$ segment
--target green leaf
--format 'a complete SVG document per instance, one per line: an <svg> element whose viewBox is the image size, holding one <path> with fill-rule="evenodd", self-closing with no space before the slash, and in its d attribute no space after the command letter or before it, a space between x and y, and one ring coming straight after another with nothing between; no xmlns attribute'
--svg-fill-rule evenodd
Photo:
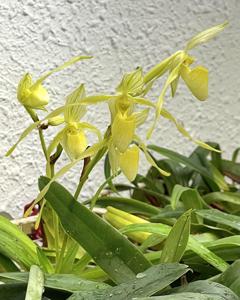
<svg viewBox="0 0 240 300"><path fill-rule="evenodd" d="M44 275L41 270L38 266L33 265L32 267L31 265L29 276L28 283L25 300L41 300L44 289Z"/></svg>
<svg viewBox="0 0 240 300"><path fill-rule="evenodd" d="M171 197L170 202L171 204L173 209L176 209L179 201L182 196L184 197L183 202L184 203L186 208L200 209L204 207L208 207L204 202L202 198L196 189L193 189L188 187L182 186L177 184L176 186L175 184Z"/></svg>
<svg viewBox="0 0 240 300"><path fill-rule="evenodd" d="M112 280L118 283L126 282L134 277L138 273L146 270L151 265L148 261L136 247L114 228L84 206L77 202L69 192L64 187L53 181L45 197L46 199L51 205L58 215L63 226L67 233L73 238L91 255L94 260L109 276ZM49 179L44 177L39 178L39 185L41 190L49 181Z"/></svg>
<svg viewBox="0 0 240 300"><path fill-rule="evenodd" d="M199 242L191 235L190 235L187 248L191 250L217 269L221 271L221 272L226 270L228 266L228 264L222 259L209 250L209 249ZM132 232L148 232L152 233L159 234L162 236L166 236L169 234L171 227L167 225L158 223L146 223L142 224L137 224L129 225L121 229L120 231L125 234Z"/></svg>
<svg viewBox="0 0 240 300"><path fill-rule="evenodd" d="M115 287L100 291L94 291L91 293L77 293L69 298L69 300L91 300L95 299L102 300L108 299L115 300L128 300L141 296L149 296L163 289L180 277L186 273L187 273L189 269L186 265L176 264L161 264L153 266L146 270L145 272L137 274L135 278L129 282L123 283Z"/></svg>
<svg viewBox="0 0 240 300"><path fill-rule="evenodd" d="M185 212L176 222L172 228L165 242L160 261L164 263L173 262L179 262L181 259L186 249L190 233L191 219L191 210Z"/></svg>
<svg viewBox="0 0 240 300"><path fill-rule="evenodd" d="M71 274L45 274L45 278L44 285L47 288L55 289L55 290L72 292L81 291L91 291L95 289L103 289L108 288L108 285L104 283L99 282L95 282L83 279L81 277ZM2 273L0 274L0 278L7 278L19 281L23 283L28 283L29 273L19 272L15 272L17 273Z"/></svg>
<svg viewBox="0 0 240 300"><path fill-rule="evenodd" d="M218 282L228 287L240 297L240 260L237 260L223 273L221 275L218 279L217 282Z"/></svg>
<svg viewBox="0 0 240 300"><path fill-rule="evenodd" d="M203 242L203 245L208 248L211 252L213 252L224 260L227 261L232 261L239 258L240 240L240 236L231 236L211 241L209 241ZM187 251L184 256L184 262L191 265L194 263L199 263L203 264L204 262L205 261L201 260L199 256L195 256L197 255L191 251Z"/></svg>
<svg viewBox="0 0 240 300"><path fill-rule="evenodd" d="M218 295L211 295L199 293L185 292L184 293L180 293L168 295L158 296L152 297L136 298L133 300L197 300L195 299L202 300L223 300L222 296Z"/></svg>
<svg viewBox="0 0 240 300"><path fill-rule="evenodd" d="M196 163L192 160L189 158L182 155L171 150L160 147L154 145L150 145L147 147L151 150L155 151L160 154L185 165L201 174L208 182L212 187L215 191L217 186L221 189L227 189L226 183L221 180L217 179L219 178L214 178L212 174L206 168L201 165Z"/></svg>
<svg viewBox="0 0 240 300"><path fill-rule="evenodd" d="M13 263L11 259L10 259L4 255L0 254L0 273L3 272L13 272L18 271L18 269L14 263Z"/></svg>
<svg viewBox="0 0 240 300"><path fill-rule="evenodd" d="M45 273L54 273L54 268L52 264L50 262L48 258L45 254L43 250L39 247L37 249L37 254L39 261L41 267Z"/></svg>
<svg viewBox="0 0 240 300"><path fill-rule="evenodd" d="M214 299L225 300L237 300L239 299L237 295L228 288L225 286L218 283L213 282L206 280L199 280L189 283L188 285L180 287L181 288L174 289L174 293L184 293L188 292L205 294L209 296L209 300L211 299L216 300ZM214 298L215 296L219 296L219 298Z"/></svg>
<svg viewBox="0 0 240 300"><path fill-rule="evenodd" d="M36 246L32 240L15 225L13 224L7 219L0 215L0 253L12 260L27 268L34 264L39 264L36 252Z"/></svg>
<svg viewBox="0 0 240 300"><path fill-rule="evenodd" d="M200 210L196 211L196 214L210 221L225 225L240 231L240 217L238 216L222 212L216 209L212 209L206 210L206 209L204 210Z"/></svg>
<svg viewBox="0 0 240 300"><path fill-rule="evenodd" d="M100 197L97 202L97 206L105 207L110 206L132 213L142 214L143 215L147 216L151 216L156 214L160 212L159 208L153 206L135 199L119 197Z"/></svg>
<svg viewBox="0 0 240 300"><path fill-rule="evenodd" d="M205 201L209 204L213 203L214 202L227 202L235 204L240 205L240 193L228 192L212 192L214 193L210 193L204 196L203 197L204 201Z"/></svg>
<svg viewBox="0 0 240 300"><path fill-rule="evenodd" d="M237 163L232 161L226 160L222 160L221 163L222 170L224 174L233 180L239 183L240 183L240 163Z"/></svg>

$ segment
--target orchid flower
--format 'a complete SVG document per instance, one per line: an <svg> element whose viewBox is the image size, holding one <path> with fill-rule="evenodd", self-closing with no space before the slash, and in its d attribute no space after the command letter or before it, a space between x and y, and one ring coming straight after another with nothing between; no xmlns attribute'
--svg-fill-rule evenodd
<svg viewBox="0 0 240 300"><path fill-rule="evenodd" d="M89 123L85 122L81 122L81 118L85 115L86 111L86 106L80 104L82 99L86 98L85 89L83 84L76 89L67 97L64 112L63 111L64 116L58 116L48 120L48 124L56 122L57 124L64 123L65 125L63 129L58 133L50 144L48 148L48 157L52 152L58 145L60 143L68 156L72 161L78 159L81 154L87 149L88 143L85 131L90 131L94 132L97 136L99 141L101 141L101 134L99 130L94 126ZM57 117L57 122L55 121Z"/></svg>
<svg viewBox="0 0 240 300"><path fill-rule="evenodd" d="M198 34L191 39L186 45L185 49L177 52L173 55L162 62L158 65L153 68L148 72L144 78L144 83L146 84L151 82L162 76L165 72L169 71L168 77L164 85L158 100L156 107L156 117L153 125L150 129L148 133L148 138L150 137L158 119L160 116L164 101L164 98L169 86L171 87L172 95L174 98L176 91L180 76L182 78L189 89L192 93L198 100L203 101L208 97L208 71L205 67L201 66L197 66L191 70L190 66L195 60L188 52L195 47L208 41L213 38L219 33L227 26L228 22L225 22L221 24L208 29Z"/></svg>
<svg viewBox="0 0 240 300"><path fill-rule="evenodd" d="M28 108L35 109L45 110L45 106L49 103L49 96L47 90L43 87L42 82L46 79L52 74L62 70L73 64L74 64L79 61L84 59L88 59L93 58L90 56L80 56L73 58L67 62L60 66L48 72L37 80L34 84L32 78L32 76L28 73L26 73L20 81L18 86L17 93L17 97L20 103L24 105L24 106Z"/></svg>

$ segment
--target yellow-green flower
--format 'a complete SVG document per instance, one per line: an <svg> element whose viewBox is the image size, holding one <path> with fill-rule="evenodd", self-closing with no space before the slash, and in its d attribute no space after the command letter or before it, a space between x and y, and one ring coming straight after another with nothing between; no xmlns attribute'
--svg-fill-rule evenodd
<svg viewBox="0 0 240 300"><path fill-rule="evenodd" d="M73 58L69 61L58 67L48 72L37 80L34 84L32 77L29 73L26 73L20 81L18 86L17 93L17 97L20 103L26 107L28 108L44 110L49 101L49 96L47 90L42 86L43 81L47 78L52 74L57 72L75 63L80 60L87 59L91 58L91 56L80 56Z"/></svg>
<svg viewBox="0 0 240 300"><path fill-rule="evenodd" d="M143 149L143 142L139 143L140 139L137 136L135 132L138 127L146 121L148 115L149 109L145 109L136 113L135 110L136 104L141 104L154 107L152 103L148 100L137 96L144 93L144 86L142 72L141 68L139 68L135 71L124 75L120 84L117 88L117 95L109 101L109 107L111 114L111 134L108 143L108 151L110 164L113 174L117 174L119 168L130 181L134 180L138 172L140 149ZM168 173L158 168L160 172L169 175ZM150 160L151 164L153 164L153 160ZM145 155L148 151L144 151Z"/></svg>
<svg viewBox="0 0 240 300"><path fill-rule="evenodd" d="M81 100L86 98L85 90L84 85L79 85L81 86L74 91L68 96L66 101L64 113L64 117L62 117L62 120L65 124L64 128L58 133L49 146L48 151L49 156L56 147L60 143L68 156L71 160L75 160L87 149L88 143L85 133L86 130L90 130L97 134L100 141L101 139L101 135L98 129L92 125L88 123L84 122L80 122L81 118L85 115L86 111L86 106L81 105ZM58 117L57 123L61 122L61 117ZM52 120L50 118L49 122L50 124Z"/></svg>
<svg viewBox="0 0 240 300"><path fill-rule="evenodd" d="M178 83L180 77L182 78L189 89L196 98L201 101L205 100L208 96L208 71L205 67L201 66L197 66L191 70L190 65L196 60L187 53L192 49L199 45L208 41L214 37L224 29L228 23L224 22L222 24L215 26L200 33L193 37L187 44L184 50L176 52L176 53L162 62L158 65L151 69L146 75L143 80L145 84L152 82L161 76L169 70L169 74L165 83L163 87L156 106L156 117L153 125L148 133L148 138L150 137L155 126L157 120L160 116L163 105L166 92L169 86L171 87L172 95L173 97L175 95Z"/></svg>

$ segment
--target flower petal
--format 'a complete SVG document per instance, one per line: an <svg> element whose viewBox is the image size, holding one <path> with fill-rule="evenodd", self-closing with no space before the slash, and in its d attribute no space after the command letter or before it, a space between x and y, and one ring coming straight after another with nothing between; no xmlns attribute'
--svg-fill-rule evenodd
<svg viewBox="0 0 240 300"><path fill-rule="evenodd" d="M200 140L197 140L191 137L191 136L186 130L176 119L172 114L165 109L162 109L161 114L163 117L169 120L174 123L179 132L185 137L189 139L189 140L202 147L203 148L204 148L211 151L220 152L222 152L217 149L216 149L205 143Z"/></svg>
<svg viewBox="0 0 240 300"><path fill-rule="evenodd" d="M132 95L141 93L143 89L143 83L142 68L137 68L136 70L130 73L128 73L124 75L122 80L118 87L115 89L119 92L125 94L127 93L132 94Z"/></svg>
<svg viewBox="0 0 240 300"><path fill-rule="evenodd" d="M112 172L113 175L117 174L119 167L119 152L116 148L115 150L115 146L110 142L108 149L108 152L109 160Z"/></svg>
<svg viewBox="0 0 240 300"><path fill-rule="evenodd" d="M113 144L117 147L120 152L125 152L132 141L136 127L136 122L134 117L132 116L129 117L118 112L114 120L111 128Z"/></svg>
<svg viewBox="0 0 240 300"><path fill-rule="evenodd" d="M224 29L228 24L227 20L226 22L223 23L210 28L204 31L203 31L195 36L187 43L186 47L186 51L190 50L199 45L206 42L211 39L213 38L219 33L224 30Z"/></svg>
<svg viewBox="0 0 240 300"><path fill-rule="evenodd" d="M30 74L28 73L26 73L20 81L18 85L17 93L17 97L19 101L19 102L23 103L24 102L24 98L29 94L29 90L32 85L32 78Z"/></svg>
<svg viewBox="0 0 240 300"><path fill-rule="evenodd" d="M129 147L124 153L120 154L119 161L120 167L125 176L127 177L129 181L133 181L135 178L138 172L139 160L139 149L136 145L132 145L134 146Z"/></svg>
<svg viewBox="0 0 240 300"><path fill-rule="evenodd" d="M41 83L48 77L54 73L58 72L74 64L79 61L87 59L91 59L93 57L91 56L77 56L72 58L68 61L66 62L62 65L48 72L41 77L36 81L34 85L37 85Z"/></svg>
<svg viewBox="0 0 240 300"><path fill-rule="evenodd" d="M97 135L99 141L103 140L102 139L102 136L100 131L94 126L89 123L85 122L80 122L82 123L78 123L78 127L80 130L80 128L89 130L90 131L91 131Z"/></svg>
<svg viewBox="0 0 240 300"><path fill-rule="evenodd" d="M102 141L102 142L95 144L92 146L88 148L81 154L79 158L71 162L59 170L50 181L41 191L38 195L33 204L25 213L24 216L27 216L31 211L31 207L32 207L38 203L41 199L43 199L49 188L52 182L53 182L62 176L78 163L83 159L94 155L99 151L105 146L106 146L106 141Z"/></svg>
<svg viewBox="0 0 240 300"><path fill-rule="evenodd" d="M156 163L149 153L147 149L147 148L144 143L139 137L135 135L134 137L134 141L135 139L139 145L139 148L143 151L148 162L154 167L164 176L169 176L172 175L168 172L160 168Z"/></svg>
<svg viewBox="0 0 240 300"><path fill-rule="evenodd" d="M146 121L147 117L148 117L149 109L145 109L140 112L133 113L132 115L135 119L136 123L136 127L140 126L142 124Z"/></svg>
<svg viewBox="0 0 240 300"><path fill-rule="evenodd" d="M203 101L207 99L208 95L208 70L202 66L198 66L191 70L190 68L184 65L183 65L181 69L181 75L186 84L194 96L199 100Z"/></svg>
<svg viewBox="0 0 240 300"><path fill-rule="evenodd" d="M38 85L34 84L29 90L29 95L24 98L23 103L25 106L36 109L41 109L48 104L49 100L49 96L47 91L46 88L44 88L42 84L39 83Z"/></svg>

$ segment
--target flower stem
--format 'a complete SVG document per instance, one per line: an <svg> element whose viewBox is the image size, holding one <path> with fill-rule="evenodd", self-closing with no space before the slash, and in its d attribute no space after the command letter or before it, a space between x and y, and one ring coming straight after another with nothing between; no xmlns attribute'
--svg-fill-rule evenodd
<svg viewBox="0 0 240 300"><path fill-rule="evenodd" d="M102 147L104 148L100 149L93 159L91 161L89 160L84 160L84 165L83 170L80 177L78 185L76 191L74 195L74 198L77 200L80 193L84 184L88 178L88 177L90 173L94 167L103 156L107 150L107 147Z"/></svg>
<svg viewBox="0 0 240 300"><path fill-rule="evenodd" d="M42 130L42 128L38 128L39 136L43 152L46 160L48 160L47 149L44 137ZM29 108L24 106L26 110L32 119L34 123L35 122L39 121L39 119L35 111Z"/></svg>

